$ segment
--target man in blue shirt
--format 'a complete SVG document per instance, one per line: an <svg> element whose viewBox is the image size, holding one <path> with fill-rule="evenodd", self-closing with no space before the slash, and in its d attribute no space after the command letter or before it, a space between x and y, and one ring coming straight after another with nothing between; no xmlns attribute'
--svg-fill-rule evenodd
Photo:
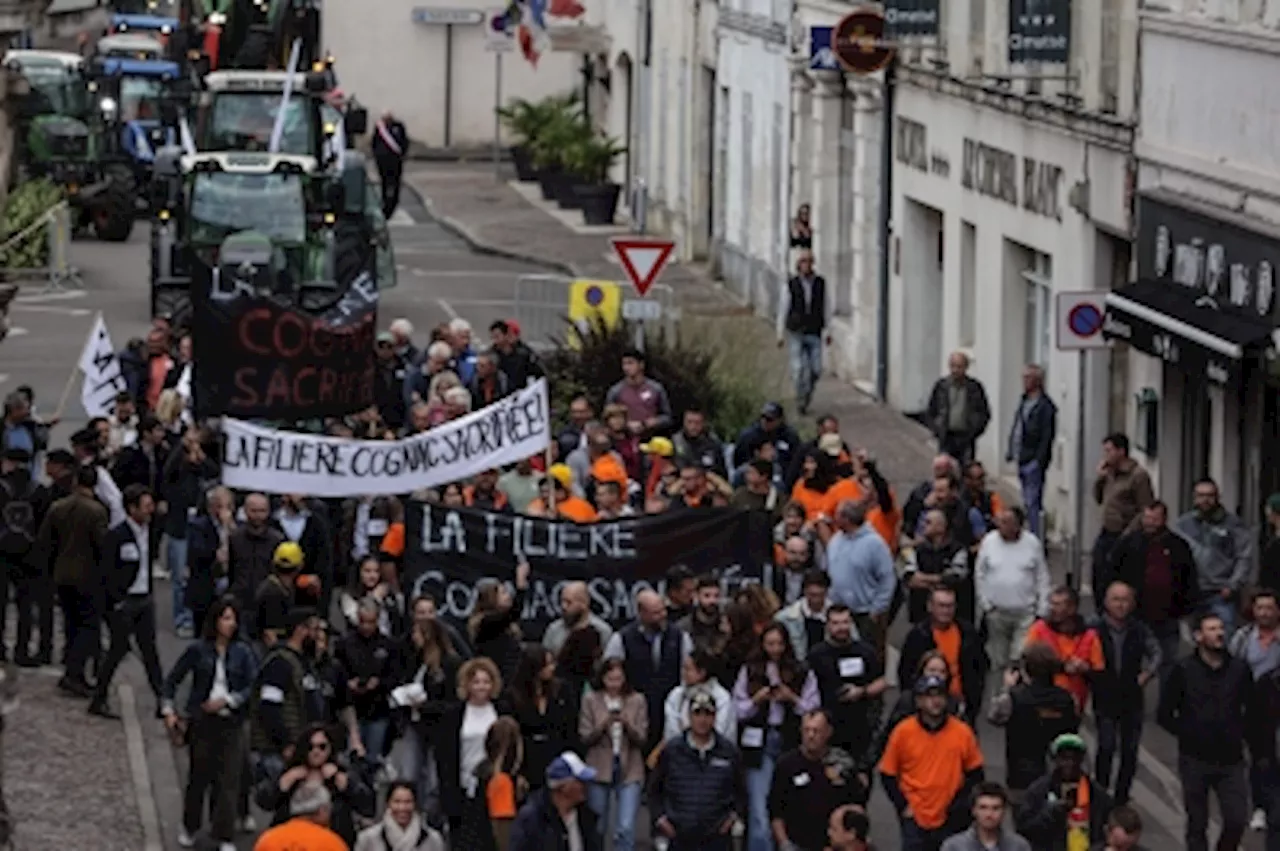
<svg viewBox="0 0 1280 851"><path fill-rule="evenodd" d="M866 507L859 502L845 501L838 505L835 519L824 516L818 517L817 530L826 548L827 568L832 581L829 596L833 603L843 603L853 611L859 632L864 638L875 643L883 659L888 616L897 582L892 553L875 529L866 523Z"/></svg>

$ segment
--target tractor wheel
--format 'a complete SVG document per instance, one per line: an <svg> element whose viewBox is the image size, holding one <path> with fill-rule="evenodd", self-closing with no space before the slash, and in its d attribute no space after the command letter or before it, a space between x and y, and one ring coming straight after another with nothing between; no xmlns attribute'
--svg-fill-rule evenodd
<svg viewBox="0 0 1280 851"><path fill-rule="evenodd" d="M124 242L128 240L132 231L136 214L136 197L135 182L132 174L126 166L109 166L105 174L109 184L100 197L95 200L91 215L97 237L103 241L116 242Z"/></svg>
<svg viewBox="0 0 1280 851"><path fill-rule="evenodd" d="M192 320L192 306L189 294L186 290L172 287L162 289L153 284L151 294L151 316L168 316L174 329L190 329Z"/></svg>

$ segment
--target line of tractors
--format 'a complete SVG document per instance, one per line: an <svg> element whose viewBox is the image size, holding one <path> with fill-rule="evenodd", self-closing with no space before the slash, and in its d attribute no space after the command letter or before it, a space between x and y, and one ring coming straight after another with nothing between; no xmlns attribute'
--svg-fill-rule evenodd
<svg viewBox="0 0 1280 851"><path fill-rule="evenodd" d="M127 242L139 217L150 219L151 312L169 314L178 325L190 323L192 269L202 263L227 288L227 280L289 300L306 310L321 311L336 303L363 272L373 277L379 289L395 286L395 266L378 190L353 142L367 131L367 111L338 91L334 60L320 48L320 0L112 0L107 30L76 53L38 50L9 50L2 62L27 83L19 106L11 184L43 177L63 188L77 232L108 241ZM236 246L267 243L272 251L244 253Z"/></svg>

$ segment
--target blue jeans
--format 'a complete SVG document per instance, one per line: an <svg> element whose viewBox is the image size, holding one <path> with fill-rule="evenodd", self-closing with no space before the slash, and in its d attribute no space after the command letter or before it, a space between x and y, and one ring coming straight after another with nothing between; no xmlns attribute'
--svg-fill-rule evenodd
<svg viewBox="0 0 1280 851"><path fill-rule="evenodd" d="M900 821L901 829L901 851L938 851L946 838L951 835L946 826L935 829L926 829L919 826L912 820L904 820Z"/></svg>
<svg viewBox="0 0 1280 851"><path fill-rule="evenodd" d="M608 824L609 813L612 813L615 820L613 851L633 851L635 844L635 826L637 813L640 805L642 784L638 782L616 784L591 783L588 788L588 804L597 817L601 838L605 840Z"/></svg>
<svg viewBox="0 0 1280 851"><path fill-rule="evenodd" d="M381 764L390 721L387 717L379 719L365 720L357 719L357 727L366 752L366 762L371 767L375 767Z"/></svg>
<svg viewBox="0 0 1280 851"><path fill-rule="evenodd" d="M1097 745L1095 761L1095 777L1106 788L1111 789L1117 804L1128 804L1136 773L1143 723L1143 711L1139 709L1117 717L1096 716L1097 736ZM1112 763L1119 746L1119 766L1115 784L1111 784Z"/></svg>
<svg viewBox="0 0 1280 851"><path fill-rule="evenodd" d="M822 373L822 337L819 335L788 332L788 339L791 375L798 399L806 403Z"/></svg>
<svg viewBox="0 0 1280 851"><path fill-rule="evenodd" d="M766 734L760 767L746 771L746 787L748 799L747 838L746 851L774 851L775 845L772 834L768 802L777 760L781 752L781 732L776 729L769 729Z"/></svg>
<svg viewBox="0 0 1280 851"><path fill-rule="evenodd" d="M1019 477L1024 505L1026 510L1028 530L1043 541L1041 533L1041 515L1043 507L1044 470L1037 460L1019 465Z"/></svg>
<svg viewBox="0 0 1280 851"><path fill-rule="evenodd" d="M416 726L410 725L401 739L399 764L395 766L397 778L416 785L419 811L430 817L440 815L439 781L434 750L429 742L424 742Z"/></svg>
<svg viewBox="0 0 1280 851"><path fill-rule="evenodd" d="M184 602L187 580L188 541L184 539L176 539L167 535L166 557L171 579L172 605L174 614L174 625L175 629L185 626L194 628L204 626L193 624L193 616L191 610L185 606Z"/></svg>

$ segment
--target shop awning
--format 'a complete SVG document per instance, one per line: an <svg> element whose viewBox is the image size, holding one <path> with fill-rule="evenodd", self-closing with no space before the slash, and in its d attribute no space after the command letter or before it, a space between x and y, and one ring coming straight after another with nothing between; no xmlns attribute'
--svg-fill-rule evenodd
<svg viewBox="0 0 1280 851"><path fill-rule="evenodd" d="M1107 314L1103 330L1106 337L1125 341L1140 350L1181 368L1191 374L1201 373L1212 383L1222 385L1234 382L1240 375L1240 363L1248 354L1258 353L1270 343L1274 328L1264 320L1217 306L1212 299L1204 297L1197 299L1174 282L1147 280L1134 283L1106 296Z"/></svg>

